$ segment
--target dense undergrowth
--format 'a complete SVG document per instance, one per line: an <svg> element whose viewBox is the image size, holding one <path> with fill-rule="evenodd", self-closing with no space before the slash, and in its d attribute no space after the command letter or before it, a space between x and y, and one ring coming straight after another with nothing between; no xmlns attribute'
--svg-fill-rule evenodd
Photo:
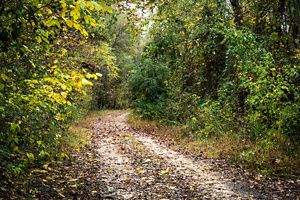
<svg viewBox="0 0 300 200"><path fill-rule="evenodd" d="M300 161L297 152L299 152L299 146L294 146L293 152L287 151L287 146L283 145L281 141L274 142L274 146L266 148L262 143L245 138L243 138L237 134L232 133L228 134L221 134L217 136L199 139L196 139L184 126L176 125L166 125L154 120L147 120L142 118L142 116L136 113L132 113L129 118L129 123L135 128L142 131L156 136L162 139L167 143L170 141L171 145L174 141L180 147L184 149L187 154L192 154L196 156L207 158L222 159L236 165L241 165L252 173L257 174L262 174L276 178L299 174L298 168Z"/></svg>
<svg viewBox="0 0 300 200"><path fill-rule="evenodd" d="M299 44L299 26L295 24L299 15L293 8L299 8L299 4L292 1L276 1L270 3L263 1L233 1L229 3L217 1L193 1L159 2L156 13L153 17L151 27L148 33L149 40L135 68L131 70L129 77L129 85L136 112L145 119L155 120L165 124L182 126L186 135L194 142L186 144L187 148L203 148L212 156L223 156L243 163L261 171L286 172L290 169L296 169L299 164L300 85L299 78L300 65ZM281 16L282 12L288 13L290 20L286 21ZM268 10L263 10L263 5L273 8ZM293 28L289 29L283 28L288 24Z"/></svg>
<svg viewBox="0 0 300 200"><path fill-rule="evenodd" d="M117 54L124 51L128 52L132 45L127 45L125 50L119 47L117 42L121 36L125 42L130 40L130 26L126 20L121 24L116 24L120 11L112 9L111 4L115 2L96 1L48 0L44 1L34 0L1 1L0 6L0 59L0 186L0 198L5 194L11 194L14 198L14 188L21 188L26 189L26 178L31 169L41 167L46 164L66 157L69 150L85 144L87 139L81 139L82 135L88 137L88 130L78 132L73 124L75 120L86 114L90 108L99 108L103 101L110 107L117 107L118 102L109 105L111 94L121 82L119 67L123 54L116 59ZM122 28L123 31L118 35L114 32ZM105 82L105 87L99 87Z"/></svg>

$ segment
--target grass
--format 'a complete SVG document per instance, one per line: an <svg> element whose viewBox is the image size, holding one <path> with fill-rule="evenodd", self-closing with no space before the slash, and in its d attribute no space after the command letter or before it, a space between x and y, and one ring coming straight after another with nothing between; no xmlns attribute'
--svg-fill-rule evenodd
<svg viewBox="0 0 300 200"><path fill-rule="evenodd" d="M138 116L132 113L129 118L129 123L134 127L150 134L156 135L162 138L166 141L171 140L183 148L187 152L191 152L195 155L202 156L209 158L215 158L224 159L232 163L241 164L249 170L255 173L265 174L275 176L285 176L293 174L299 174L300 159L299 150L299 145L293 144L286 138L274 138L272 141L268 140L252 141L242 137L237 133L232 133L234 132L220 134L216 137L202 138L196 138L184 128L180 127L169 126L163 125L155 121L143 120Z"/></svg>
<svg viewBox="0 0 300 200"><path fill-rule="evenodd" d="M93 134L92 131L93 123L96 118L108 112L107 110L103 110L101 111L93 111L89 112L85 115L74 122L70 127L67 133L62 136L61 140L62 148L65 150L79 150L84 147L88 146L88 145Z"/></svg>
<svg viewBox="0 0 300 200"><path fill-rule="evenodd" d="M177 141L183 139L182 134L183 129L181 127L175 126L169 126L163 125L156 121L144 120L140 117L132 113L129 115L128 122L135 128L141 130L149 134L156 135L160 137L164 137L166 139L173 139Z"/></svg>

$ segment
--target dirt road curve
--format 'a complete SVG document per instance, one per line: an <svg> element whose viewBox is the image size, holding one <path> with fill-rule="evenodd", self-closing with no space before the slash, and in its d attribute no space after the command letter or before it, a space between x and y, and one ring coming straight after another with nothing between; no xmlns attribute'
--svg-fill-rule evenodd
<svg viewBox="0 0 300 200"><path fill-rule="evenodd" d="M125 111L113 111L101 117L95 118L93 129L95 135L93 139L91 148L83 153L75 154L72 162L61 166L64 172L51 176L54 181L48 180L40 190L45 192L37 193L37 198L44 199L55 199L59 198L64 199L277 199L276 194L264 194L256 191L238 178L216 171L213 165L204 160L196 161L186 156L172 150L155 138L140 132L136 131L129 126L126 120L129 113ZM63 180L58 184L60 178Z"/></svg>
<svg viewBox="0 0 300 200"><path fill-rule="evenodd" d="M220 198L228 199L232 198L249 199L254 198L256 195L241 188L241 186L233 182L210 170L211 166L203 162L195 162L185 156L171 150L163 145L158 143L155 139L138 132L131 130L126 121L127 113L115 113L106 116L97 123L95 129L98 136L95 148L98 156L101 157L108 168L113 170L114 175L107 181L108 185L115 186L115 190L114 197L128 199L132 198L143 199L169 199Z"/></svg>

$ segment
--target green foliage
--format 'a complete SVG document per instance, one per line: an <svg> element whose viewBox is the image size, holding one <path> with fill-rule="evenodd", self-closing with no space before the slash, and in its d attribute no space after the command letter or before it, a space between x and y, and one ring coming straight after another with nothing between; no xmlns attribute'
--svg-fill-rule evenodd
<svg viewBox="0 0 300 200"><path fill-rule="evenodd" d="M169 71L168 67L157 61L153 61L149 59L143 59L139 66L134 69L130 72L131 74L129 81L130 86L132 89L134 97L139 97L147 102L151 103L155 103L161 96L165 95L166 92L165 87L165 81L168 79L169 75Z"/></svg>
<svg viewBox="0 0 300 200"><path fill-rule="evenodd" d="M234 134L239 138L246 138L255 143L257 140L258 149L272 149L276 150L286 148L286 154L297 151L296 145L299 138L299 105L299 48L299 34L295 35L300 27L294 23L299 19L299 13L294 11L291 6L300 7L292 1L275 1L269 4L265 1L248 1L236 0L228 2L216 1L180 1L172 2L156 1L157 13L150 20L146 37L149 42L144 49L142 62L145 69L138 65L134 68L131 81L131 92L136 103L136 110L146 118L157 119L164 123L181 124L187 129L194 138L202 139L223 137L223 135ZM148 74L157 70L157 64L146 64L158 61L169 70L167 78L163 80L163 85L157 83L158 76ZM256 150L250 147L242 158L248 158L253 162L258 159ZM260 158L258 165L264 165L267 159ZM293 145L285 146L286 141L295 141ZM284 20L284 13L289 16L289 20ZM272 7L264 11L265 6ZM289 30L287 26L294 27Z"/></svg>
<svg viewBox="0 0 300 200"><path fill-rule="evenodd" d="M132 93L132 98L135 102L137 108L143 113L146 118L155 118L160 115L160 111L163 111L163 107L165 107L165 105L157 103L166 97L166 93L167 91L166 86L166 82L169 78L170 72L169 68L157 60L152 60L148 58L142 58L136 67L130 71L128 82L129 88Z"/></svg>
<svg viewBox="0 0 300 200"><path fill-rule="evenodd" d="M106 20L109 25L103 34L110 45L109 44L108 54L113 55L113 59L111 60L115 68L109 67L100 67L100 70L103 75L100 81L95 82L93 90L93 104L97 109L106 108L114 109L119 108L125 108L129 106L128 89L127 82L128 72L134 64L135 55L137 54L137 43L132 40L136 38L132 36L132 30L134 26L131 22L127 20L128 15L122 14L117 13L121 11L116 9L116 14L113 16L111 16ZM112 69L117 69L113 71Z"/></svg>

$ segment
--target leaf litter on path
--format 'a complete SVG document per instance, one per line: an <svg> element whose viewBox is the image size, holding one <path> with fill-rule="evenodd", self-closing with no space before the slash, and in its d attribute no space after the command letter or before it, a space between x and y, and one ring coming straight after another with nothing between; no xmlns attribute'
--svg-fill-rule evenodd
<svg viewBox="0 0 300 200"><path fill-rule="evenodd" d="M169 148L154 137L135 130L128 125L127 118L129 112L125 111L112 111L103 116L95 117L92 128L94 133L90 147L84 150L73 154L70 161L55 166L56 170L48 172L47 176L52 176L47 182L43 182L45 173L33 173L30 185L33 189L31 193L33 199L143 199L274 199L279 198L278 193L274 194L261 192L256 190L243 180L229 173L226 175L219 173L214 165L201 159L195 160Z"/></svg>

